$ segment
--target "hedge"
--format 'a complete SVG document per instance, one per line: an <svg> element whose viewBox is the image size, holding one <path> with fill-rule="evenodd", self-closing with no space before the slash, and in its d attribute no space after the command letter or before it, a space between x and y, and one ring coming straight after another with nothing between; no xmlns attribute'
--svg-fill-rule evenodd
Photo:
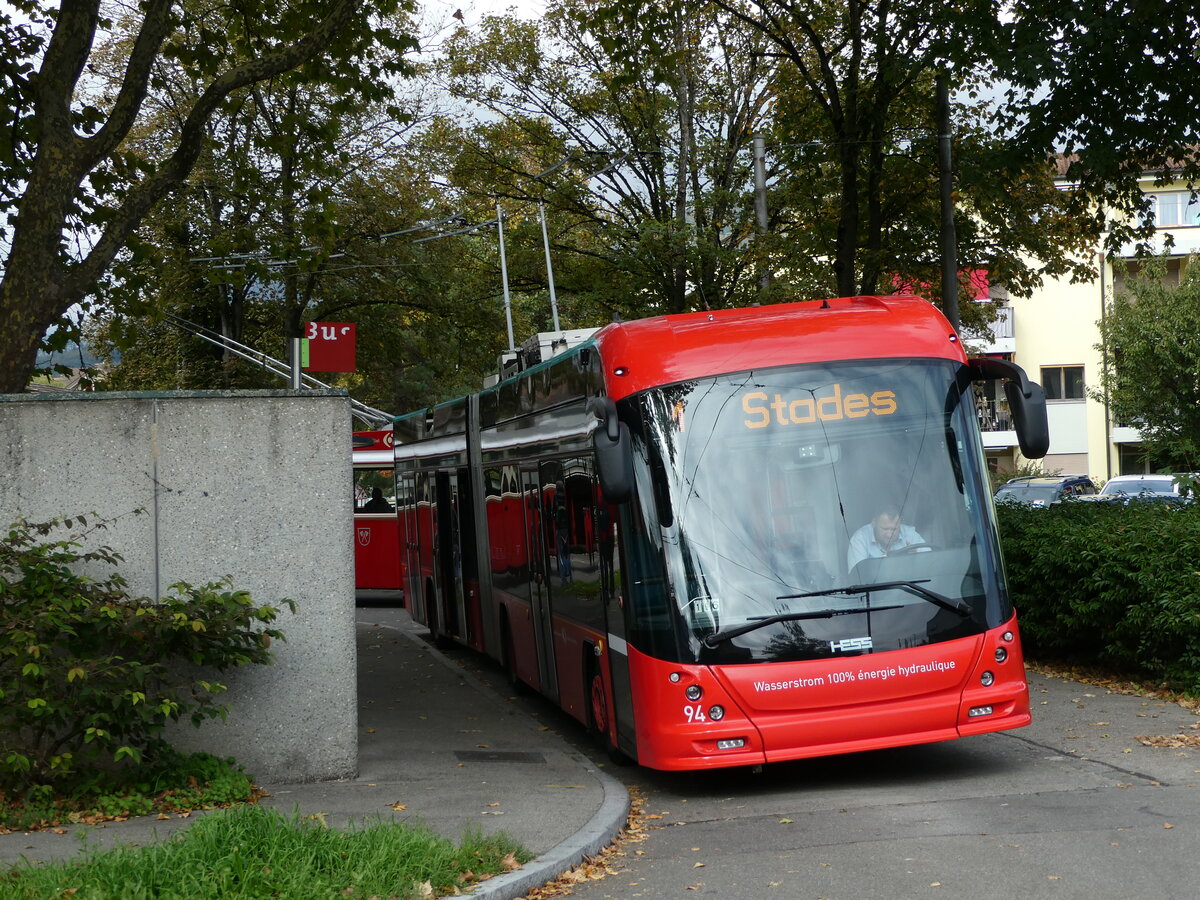
<svg viewBox="0 0 1200 900"><path fill-rule="evenodd" d="M1121 673L1152 678L1183 690L1200 691L1200 503L1183 506L1151 502L1134 502L1129 505L1070 501L1048 508L1032 508L1011 504L998 504L998 515L1009 590L1016 606L1027 653L1034 658L1099 663Z"/></svg>

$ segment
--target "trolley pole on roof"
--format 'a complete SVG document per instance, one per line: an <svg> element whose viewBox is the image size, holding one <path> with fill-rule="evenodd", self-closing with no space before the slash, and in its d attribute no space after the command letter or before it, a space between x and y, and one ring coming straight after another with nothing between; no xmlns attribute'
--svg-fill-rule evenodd
<svg viewBox="0 0 1200 900"><path fill-rule="evenodd" d="M560 327L551 257L544 206L544 200L539 200L539 215L542 233L548 279L552 317L553 329L556 333L561 330Z"/></svg>
<svg viewBox="0 0 1200 900"><path fill-rule="evenodd" d="M503 230L503 217L500 204L497 200L496 206L497 214L497 224L499 243L499 249L506 319L508 343L508 351L512 353L516 352L514 337L511 306L511 302L507 272L505 248Z"/></svg>
<svg viewBox="0 0 1200 900"><path fill-rule="evenodd" d="M944 312L955 332L960 330L958 269L954 213L950 105L948 75L939 72L936 82L936 116L939 135L939 182L941 205L942 300Z"/></svg>

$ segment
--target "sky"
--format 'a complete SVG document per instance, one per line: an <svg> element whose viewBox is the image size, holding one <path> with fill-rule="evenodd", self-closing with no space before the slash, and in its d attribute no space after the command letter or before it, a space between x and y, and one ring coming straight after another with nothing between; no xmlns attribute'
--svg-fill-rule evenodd
<svg viewBox="0 0 1200 900"><path fill-rule="evenodd" d="M487 15L498 15L510 12L521 18L540 18L544 13L546 6L546 0L419 0L421 8L425 11L426 17L431 23L436 23L439 17L444 18L449 25L455 11L461 11L463 24L469 27Z"/></svg>

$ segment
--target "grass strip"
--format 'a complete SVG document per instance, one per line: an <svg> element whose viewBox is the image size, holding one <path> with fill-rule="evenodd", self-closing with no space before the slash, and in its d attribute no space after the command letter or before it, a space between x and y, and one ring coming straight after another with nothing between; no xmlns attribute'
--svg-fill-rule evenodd
<svg viewBox="0 0 1200 900"><path fill-rule="evenodd" d="M74 900L183 900L249 900L254 897L293 900L340 898L424 898L453 893L489 876L508 871L532 856L504 833L484 837L478 829L466 832L458 845L418 825L373 822L345 831L327 828L319 821L248 805L203 816L177 838L145 847L90 851L81 860L45 866L23 862L0 875L0 898L16 900L70 897Z"/></svg>

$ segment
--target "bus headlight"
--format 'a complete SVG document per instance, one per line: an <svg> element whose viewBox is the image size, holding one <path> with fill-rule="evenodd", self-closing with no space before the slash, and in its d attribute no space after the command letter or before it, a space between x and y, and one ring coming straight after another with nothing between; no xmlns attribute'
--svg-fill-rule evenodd
<svg viewBox="0 0 1200 900"><path fill-rule="evenodd" d="M725 715L725 711L723 707L719 705L713 705L708 712L709 718L713 721L721 721Z"/></svg>
<svg viewBox="0 0 1200 900"><path fill-rule="evenodd" d="M1007 650L1003 647L998 647L995 651L994 655L996 663L1001 663L1005 662L1008 656Z"/></svg>
<svg viewBox="0 0 1200 900"><path fill-rule="evenodd" d="M990 671L986 671L982 673L980 680L981 684L985 687L989 687L994 683L995 679L994 673Z"/></svg>
<svg viewBox="0 0 1200 900"><path fill-rule="evenodd" d="M696 684L693 684L686 687L685 694L688 700L692 701L696 701L700 699L703 692L700 686Z"/></svg>

